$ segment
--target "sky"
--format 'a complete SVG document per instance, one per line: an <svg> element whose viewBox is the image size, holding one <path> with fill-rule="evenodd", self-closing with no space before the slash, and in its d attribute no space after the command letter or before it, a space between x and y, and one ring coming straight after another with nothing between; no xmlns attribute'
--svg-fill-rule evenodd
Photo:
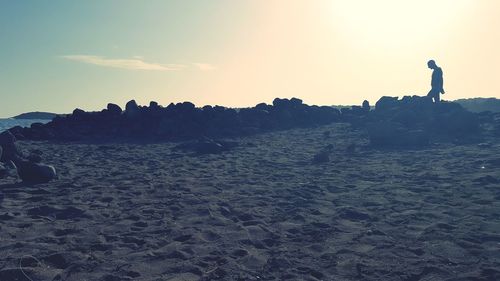
<svg viewBox="0 0 500 281"><path fill-rule="evenodd" d="M426 95L430 89L431 70L427 69L427 60L434 59L444 72L445 99L481 97L500 97L500 31L500 1L492 0L180 0L88 0L84 1L0 0L0 117L8 117L27 111L71 112L75 107L90 111L104 109L109 101L124 106L128 100L135 99L140 105L155 101L163 105L190 100L198 106L209 104L233 107L249 107L261 102L271 103L274 98L299 97L307 104L330 105L345 105L360 104L366 99L373 104L382 96Z"/></svg>

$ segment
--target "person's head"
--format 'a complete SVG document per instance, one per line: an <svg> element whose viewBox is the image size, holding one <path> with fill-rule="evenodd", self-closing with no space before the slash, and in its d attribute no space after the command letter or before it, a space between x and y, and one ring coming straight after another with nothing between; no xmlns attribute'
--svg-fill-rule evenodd
<svg viewBox="0 0 500 281"><path fill-rule="evenodd" d="M427 64L428 66L428 68L433 69L435 69L437 66L434 60L429 60Z"/></svg>

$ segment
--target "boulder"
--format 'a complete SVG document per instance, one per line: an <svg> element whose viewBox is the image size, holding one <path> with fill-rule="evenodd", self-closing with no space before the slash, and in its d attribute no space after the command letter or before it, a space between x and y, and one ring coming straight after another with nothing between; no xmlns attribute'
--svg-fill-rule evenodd
<svg viewBox="0 0 500 281"><path fill-rule="evenodd" d="M22 160L17 162L17 169L19 177L25 182L30 183L36 184L41 183L45 183L49 182L57 177L56 169L52 166L40 163L34 163L26 160Z"/></svg>
<svg viewBox="0 0 500 281"><path fill-rule="evenodd" d="M362 108L366 111L370 111L370 105L368 101L366 100L364 100L362 104Z"/></svg>
<svg viewBox="0 0 500 281"><path fill-rule="evenodd" d="M8 173L8 170L3 163L0 162L0 179L4 178Z"/></svg>
<svg viewBox="0 0 500 281"><path fill-rule="evenodd" d="M107 105L107 109L109 113L109 114L114 115L119 115L123 112L122 111L121 107L117 105L112 103L108 103Z"/></svg>
<svg viewBox="0 0 500 281"><path fill-rule="evenodd" d="M15 142L16 142L16 139L8 130L3 132L0 135L0 147L2 148L2 152L0 156L0 161L5 163L6 162L10 160L15 160L21 157L22 157L22 155L20 151Z"/></svg>
<svg viewBox="0 0 500 281"><path fill-rule="evenodd" d="M126 103L125 110L125 111L129 112L138 111L139 109L139 108L135 100L130 100L130 101Z"/></svg>
<svg viewBox="0 0 500 281"><path fill-rule="evenodd" d="M12 144L16 142L16 139L14 135L8 130L1 133L0 134L0 146L8 145Z"/></svg>
<svg viewBox="0 0 500 281"><path fill-rule="evenodd" d="M398 97L395 97L383 96L376 102L375 109L379 111L383 110L387 110L396 107L398 107Z"/></svg>
<svg viewBox="0 0 500 281"><path fill-rule="evenodd" d="M153 101L151 101L149 105L150 110L151 109L155 109L160 108L159 104L157 102Z"/></svg>
<svg viewBox="0 0 500 281"><path fill-rule="evenodd" d="M271 105L269 105L265 103L260 103L256 105L255 108L255 109L264 111L268 111L272 108Z"/></svg>
<svg viewBox="0 0 500 281"><path fill-rule="evenodd" d="M300 99L294 97L290 99L290 103L292 107L298 107L302 105L303 103L304 102Z"/></svg>
<svg viewBox="0 0 500 281"><path fill-rule="evenodd" d="M86 113L84 110L77 108L75 109L74 109L72 114L73 118L78 120L79 119L83 119L81 118L85 117Z"/></svg>

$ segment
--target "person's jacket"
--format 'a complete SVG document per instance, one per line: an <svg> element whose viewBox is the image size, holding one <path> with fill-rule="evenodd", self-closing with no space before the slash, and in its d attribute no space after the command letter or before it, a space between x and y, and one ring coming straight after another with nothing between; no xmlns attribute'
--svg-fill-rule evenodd
<svg viewBox="0 0 500 281"><path fill-rule="evenodd" d="M437 67L433 72L432 74L432 78L431 85L432 89L437 90L438 90L442 93L444 93L443 82L443 73L441 68Z"/></svg>

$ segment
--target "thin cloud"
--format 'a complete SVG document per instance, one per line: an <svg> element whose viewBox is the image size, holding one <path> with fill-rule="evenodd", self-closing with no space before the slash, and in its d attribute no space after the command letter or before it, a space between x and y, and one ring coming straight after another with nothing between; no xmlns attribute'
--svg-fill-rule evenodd
<svg viewBox="0 0 500 281"><path fill-rule="evenodd" d="M200 70L203 71L210 71L215 70L218 68L215 66L210 64L204 63L194 63L192 64Z"/></svg>
<svg viewBox="0 0 500 281"><path fill-rule="evenodd" d="M66 55L61 57L68 60L101 66L106 67L117 68L131 70L141 70L164 71L174 71L179 70L185 68L185 65L177 64L162 64L146 62L140 57L136 56L130 59L112 59L99 56L89 55Z"/></svg>

